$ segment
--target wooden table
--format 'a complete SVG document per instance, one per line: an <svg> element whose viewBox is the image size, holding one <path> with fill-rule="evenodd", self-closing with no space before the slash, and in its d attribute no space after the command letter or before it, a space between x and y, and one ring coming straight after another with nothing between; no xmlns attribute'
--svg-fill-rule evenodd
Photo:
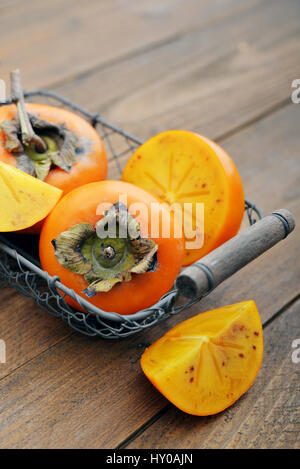
<svg viewBox="0 0 300 469"><path fill-rule="evenodd" d="M300 281L299 232L297 228L287 239L227 281L196 306L154 328L122 341L109 341L88 338L75 332L61 321L52 317L2 281L0 297L0 338L7 342L7 364L0 364L0 447L9 448L271 448L300 447L300 364L292 361L293 341L300 338ZM184 128L200 132L218 141L234 159L244 182L247 198L254 201L267 213L282 207L290 209L299 220L300 214L300 106L291 101L292 81L300 76L300 0L141 0L63 0L1 0L0 5L0 77L6 81L12 68L21 67L25 88L44 88L56 91L94 111L99 111L107 119L143 139L165 129ZM263 365L253 386L235 405L219 415L203 418L186 415L169 404L146 379L140 368L139 359L146 344L151 343L175 324L197 313L246 299L254 299L263 319L265 348Z"/></svg>

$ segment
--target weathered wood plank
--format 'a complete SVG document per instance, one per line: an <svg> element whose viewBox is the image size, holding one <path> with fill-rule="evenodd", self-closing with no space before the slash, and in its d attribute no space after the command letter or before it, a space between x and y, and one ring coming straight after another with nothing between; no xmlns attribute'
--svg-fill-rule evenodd
<svg viewBox="0 0 300 469"><path fill-rule="evenodd" d="M148 396L149 402L148 412L144 407L144 381L142 376L136 372L138 355L140 351L134 340L118 341L95 341L77 334L71 339L59 344L49 351L33 360L30 365L21 368L2 381L0 402L1 414L1 426L0 447L70 447L74 448L97 447L110 447L113 439L119 434L123 435L127 433L126 427L135 428L137 421L142 424L145 414L149 418L152 412L152 398L150 392ZM119 407L118 416L115 407ZM68 385L73 382L71 389Z"/></svg>
<svg viewBox="0 0 300 469"><path fill-rule="evenodd" d="M13 360L19 367L24 346L25 362L44 351L41 355L3 380L5 414L4 445L18 446L57 447L61 444L88 447L117 445L165 405L165 400L145 381L139 369L138 361L143 344L154 340L175 323L191 314L219 305L244 299L251 292L266 320L298 291L299 266L296 257L298 242L296 234L240 274L227 282L196 308L136 338L112 344L95 341L76 335L46 352L46 348L60 340L64 336L52 330L45 340L44 322L23 323L22 311L5 313L5 321L12 320L7 327L13 329L9 340L14 350ZM105 117L109 117L143 136L170 126L178 113L176 124L202 131L214 138L250 120L289 96L290 77L295 78L297 70L291 58L299 47L297 4L291 1L286 7L287 15L278 2L272 2L272 7L260 7L244 22L242 13L220 28L230 45L223 55L219 47L220 35L215 41L213 32L219 28L205 28L205 35L187 34L190 39L183 43L184 38L177 42L168 59L170 49L163 47L132 59L125 60L125 56L151 47L158 42L176 39L172 32L165 38L142 44L141 49L126 43L122 52L123 64L108 66L104 74L95 75L104 86L96 109L102 109L102 95L104 100ZM283 203L298 213L299 197L297 175L298 109L295 105L291 115L277 113L274 120L267 119L255 125L253 129L225 141L224 145L237 162L247 188L247 194L267 210L277 208ZM61 67L62 60L51 60L47 70L46 56L40 61L38 74L32 63L43 52L51 52L53 35L42 37L42 13L38 6L41 22L38 27L36 41L41 41L32 57L27 57L25 85L38 86L66 79L74 73L81 73L81 65L68 58L65 69ZM86 94L89 82L83 77L84 88L75 84L76 94L84 96L82 104L92 108L94 93ZM106 49L102 64L119 59L119 51ZM48 324L66 328L62 323L40 312L40 317L45 317ZM53 1L50 10L49 24L56 23L53 13L58 3ZM31 309L32 301L25 298L21 309ZM282 262L289 265L289 270L279 277ZM262 86L262 82L268 78L265 69L272 78L272 82ZM174 99L177 93L181 107L178 112ZM99 67L95 62L88 61L85 66ZM61 19L56 33L64 30ZM241 53L234 52L241 40ZM212 48L201 48L205 40ZM19 46L22 35L17 32L16 36ZM198 87L197 75L204 76ZM74 33L67 38L83 38ZM41 418L41 407L45 408L45 415ZM120 96L115 93L119 82ZM150 73L153 68L162 74ZM244 87L237 96L237 87ZM225 76L224 82L215 76ZM119 365L110 368L111 362ZM179 55L186 60L176 60ZM82 423L84 413L88 418ZM53 43L57 47L59 37ZM245 86L252 88L243 92ZM32 44L32 38L25 43ZM53 72L56 63L59 68ZM221 91L214 94L216 88Z"/></svg>
<svg viewBox="0 0 300 469"><path fill-rule="evenodd" d="M129 2L117 0L104 1L90 0L83 2L79 0L53 0L40 2L35 1L19 3L15 8L4 9L0 19L1 37L1 78L7 79L9 71L17 67L22 69L25 87L44 87L68 79L76 74L81 74L108 62L118 60L125 55L132 54L173 38L192 28L198 27L210 21L216 22L236 9L246 9L258 0L250 0L242 3L237 0L231 0L224 2L217 0L203 2L199 4L198 0L189 0L188 8L185 1L136 0Z"/></svg>
<svg viewBox="0 0 300 469"><path fill-rule="evenodd" d="M292 350L287 348L287 354L279 369L274 369L274 376L268 385L252 407L251 411L231 440L226 444L226 448L234 448L238 447L247 448L261 448L265 449L276 448L274 449L300 448L300 364L294 363L291 358ZM296 329L291 336L300 339L300 303L294 309L294 314L298 316L298 321ZM291 341L289 340L287 345L291 348ZM286 327L283 323L281 327ZM281 340L280 336L277 340Z"/></svg>
<svg viewBox="0 0 300 469"><path fill-rule="evenodd" d="M26 0L1 0L0 3L0 10L2 14L4 10L9 8L13 8L22 3L24 4Z"/></svg>
<svg viewBox="0 0 300 469"><path fill-rule="evenodd" d="M61 321L52 317L44 312L40 307L35 304L33 300L18 293L4 282L1 281L0 320L0 339L4 340L6 345L6 364L0 364L0 379L8 374L12 371L61 340L65 336L70 334L70 329Z"/></svg>
<svg viewBox="0 0 300 469"><path fill-rule="evenodd" d="M2 380L1 385L1 410L2 447L112 447L121 443L165 406L166 402L142 375L139 364L139 359L144 346L158 338L172 326L190 316L209 309L247 299L255 299L264 321L270 318L299 292L300 265L297 259L298 235L296 230L289 238L227 281L197 305L162 324L130 339L113 342L92 340L76 334L61 342ZM285 206L295 213L296 219L300 218L299 194L296 189L299 140L298 124L300 107L292 105L226 141L224 145L233 153L240 155L239 168L251 195L268 210ZM282 276L282 265L289 266Z"/></svg>
<svg viewBox="0 0 300 469"><path fill-rule="evenodd" d="M221 23L213 24L191 32L154 50L148 51L117 63L56 88L56 90L94 111L99 111L104 117L141 138L146 138L165 129L176 128L184 128L197 131L213 138L217 138L254 119L285 101L290 100L292 79L300 75L300 66L296 58L300 45L300 3L296 0L281 1L273 0L259 3L246 11L235 11Z"/></svg>
<svg viewBox="0 0 300 469"><path fill-rule="evenodd" d="M206 417L196 417L185 414L174 407L170 405L166 413L126 447L130 448L218 448L222 447L243 448L299 448L300 420L300 391L299 387L300 371L300 365L292 362L291 355L293 350L291 346L293 339L300 337L300 301L298 301L280 316L264 330L264 358L262 366L254 384L246 394L230 408L216 416Z"/></svg>
<svg viewBox="0 0 300 469"><path fill-rule="evenodd" d="M34 305L31 299L23 298L12 289L8 289L3 297L5 302L1 301L1 305L3 304L1 329L10 350L10 360L1 370L2 375L4 375L47 348L62 338L64 334L68 335L69 330L59 321L47 316ZM12 4L9 11L18 11L18 21L21 21L21 15L25 14L31 17L30 21L36 21L39 17L43 25L43 14L47 17L46 12L50 9L52 21L56 20L53 12L64 2L55 1L50 3L43 3L44 8L41 8L40 2L33 1L25 4L19 2L14 8ZM207 8L206 12L201 21L208 21L212 18L213 12L216 23L218 23L218 15L230 12L229 4L216 12L217 3L211 2ZM152 53L150 63L146 59L146 64L153 63L155 70L161 70L161 61L168 55L165 50L161 55L161 49L157 49L154 54ZM197 57L193 55L188 55L188 46L192 43L190 38L188 42L185 42L181 51L186 57L186 62L193 62ZM106 79L100 81L106 85L105 94L109 91L117 89L114 79L110 81L107 74ZM14 300L18 306L19 302L25 311L31 311L33 308L34 314L27 314L25 321L21 309L14 306ZM147 73L149 70L149 64L141 75L140 79L148 83ZM172 50L171 57L173 61L179 55L177 49L178 43ZM122 67L118 76L123 76L126 71L131 70L131 64L130 60L125 71ZM247 15L240 13L241 17L248 28ZM128 76L123 83L131 83L132 76ZM139 11L144 11L143 8L147 9L147 1L141 6ZM30 334L36 345L34 348L30 344ZM232 23L230 20L225 30L231 29ZM34 64L31 58L25 57L29 64ZM174 62L171 68L176 69L178 63ZM89 89L89 81L84 85L85 89ZM141 57L139 57L135 67L140 64ZM114 66L112 76L116 77ZM77 2L75 10L81 6ZM9 17L3 14L2 20ZM18 348L15 345L17 340L19 344ZM261 11L258 7L256 15ZM155 58L158 53L158 62ZM17 37L21 33L17 31ZM134 76L140 76L136 72ZM189 15L193 17L190 10ZM38 317L38 322L36 319L36 314ZM190 69L187 73L191 73ZM11 304L11 308L7 306ZM237 161L239 157L237 154Z"/></svg>

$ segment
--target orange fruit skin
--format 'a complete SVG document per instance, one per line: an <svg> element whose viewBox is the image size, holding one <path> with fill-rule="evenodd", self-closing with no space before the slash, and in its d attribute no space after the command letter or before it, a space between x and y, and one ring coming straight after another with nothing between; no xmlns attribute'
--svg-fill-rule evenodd
<svg viewBox="0 0 300 469"><path fill-rule="evenodd" d="M82 185L93 182L105 179L107 174L107 159L105 149L102 141L95 129L86 121L74 113L58 107L41 104L27 103L26 106L28 113L45 120L63 125L75 134L78 139L82 139L88 144L86 153L80 157L72 167L71 171L67 172L57 167L53 168L43 182L45 182L62 190L64 194ZM16 167L16 159L13 154L6 150L5 145L5 134L0 130L0 160L6 163ZM15 118L17 113L15 105L0 106L0 123ZM43 222L41 222L25 232L32 234L39 234Z"/></svg>
<svg viewBox="0 0 300 469"><path fill-rule="evenodd" d="M173 328L157 341L145 350L141 358L141 367L146 376L159 391L171 402L181 410L189 414L202 416L211 415L221 412L238 400L250 387L253 383L261 366L263 355L263 331L259 314L254 301L247 301L200 314L179 324Z"/></svg>
<svg viewBox="0 0 300 469"><path fill-rule="evenodd" d="M204 136L182 130L170 130L154 136L137 149L124 168L122 180L133 183L152 193L163 202L183 204L185 202L193 203L200 202L204 203L204 245L199 248L186 248L184 261L184 265L188 265L201 258L232 237L238 232L242 221L244 210L244 193L241 179L236 167L228 154L217 144ZM182 189L185 195L181 195Z"/></svg>
<svg viewBox="0 0 300 469"><path fill-rule="evenodd" d="M56 238L60 233L81 222L86 222L94 225L102 216L96 214L97 206L103 202L114 205L119 199L119 195L126 194L129 210L132 203L143 202L147 208L152 203L157 203L157 199L142 189L124 182L111 180L92 183L78 188L64 196L47 218L41 231L39 249L41 265L50 275L58 275L61 282L94 305L108 312L116 312L123 315L131 314L155 304L172 286L178 274L182 264L184 252L183 240L178 238L151 238L158 244L157 259L157 267L155 271L142 274L133 274L132 281L116 284L110 292L100 293L89 299L81 292L88 286L82 275L75 274L66 269L57 261L51 241ZM141 229L142 237L151 232L151 217L145 217L142 213L138 219ZM77 303L69 298L65 300L74 307L83 311Z"/></svg>

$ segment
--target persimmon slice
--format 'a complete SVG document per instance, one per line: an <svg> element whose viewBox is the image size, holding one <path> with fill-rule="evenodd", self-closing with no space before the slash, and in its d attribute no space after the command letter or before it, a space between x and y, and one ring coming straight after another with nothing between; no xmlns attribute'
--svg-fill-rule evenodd
<svg viewBox="0 0 300 469"><path fill-rule="evenodd" d="M190 414L199 415L210 415L218 413L230 406L243 394L247 391L255 379L260 367L263 355L263 335L260 317L254 301L246 301L203 313L185 321L173 328L155 343L146 349L141 359L141 366L146 376L167 399L180 409Z"/></svg>
<svg viewBox="0 0 300 469"><path fill-rule="evenodd" d="M181 216L184 223L184 231L186 243L184 266L194 262L236 234L241 224L244 208L244 196L242 184L239 174L232 160L224 150L214 142L204 137L188 131L180 130L173 130L164 132L155 136L138 148L126 165L122 176L123 180L137 185L152 193L161 201L174 206L174 212L181 210ZM203 203L204 213L196 210L196 203Z"/></svg>
<svg viewBox="0 0 300 469"><path fill-rule="evenodd" d="M0 232L8 232L20 230L27 228L44 219L54 207L62 195L62 190L50 185L35 178L5 163L0 162Z"/></svg>

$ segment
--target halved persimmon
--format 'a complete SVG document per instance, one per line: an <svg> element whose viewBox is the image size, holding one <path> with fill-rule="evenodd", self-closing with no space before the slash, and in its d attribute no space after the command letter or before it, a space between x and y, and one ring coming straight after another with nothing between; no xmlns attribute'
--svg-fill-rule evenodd
<svg viewBox="0 0 300 469"><path fill-rule="evenodd" d="M202 416L215 414L225 409L231 405L243 394L247 391L255 379L261 365L263 354L263 335L260 317L254 301L246 301L203 313L185 321L173 328L155 343L146 349L141 359L141 366L146 376L164 396L180 409L188 413Z"/></svg>
<svg viewBox="0 0 300 469"><path fill-rule="evenodd" d="M242 183L237 169L229 155L216 143L200 135L185 130L174 130L164 132L153 137L137 149L126 165L121 178L125 181L136 184L155 195L160 201L165 202L174 207L175 214L179 215L183 224L186 243L184 265L191 264L223 243L236 234L241 224L244 210L244 196Z"/></svg>
<svg viewBox="0 0 300 469"><path fill-rule="evenodd" d="M41 265L51 275L58 275L62 283L96 306L106 311L124 314L131 314L155 304L172 286L181 267L184 253L183 239L172 236L163 237L161 227L156 237L151 235L152 228L151 205L155 207L159 204L156 198L144 190L128 183L109 180L82 186L64 196L46 220L41 232L39 249ZM159 227L168 215L166 208L161 208L158 219ZM73 306L82 310L76 302L68 297L65 300ZM101 207L104 203L106 207L105 212ZM118 229L112 230L115 222ZM101 236L100 230L104 230Z"/></svg>

